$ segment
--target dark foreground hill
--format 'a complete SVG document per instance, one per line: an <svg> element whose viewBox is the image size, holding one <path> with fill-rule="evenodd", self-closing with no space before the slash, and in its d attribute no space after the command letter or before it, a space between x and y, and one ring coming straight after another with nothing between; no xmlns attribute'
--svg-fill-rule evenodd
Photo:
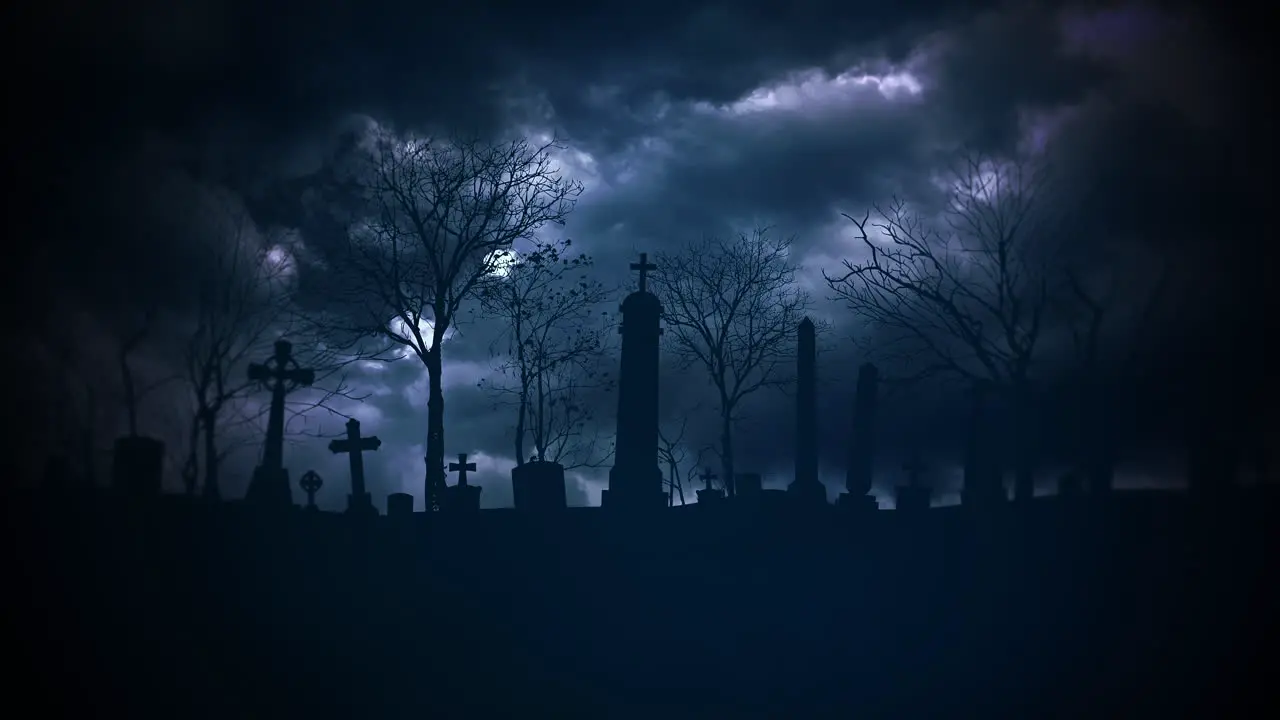
<svg viewBox="0 0 1280 720"><path fill-rule="evenodd" d="M70 711L92 716L262 718L323 717L773 718L842 717L1253 717L1275 701L1267 670L1276 658L1275 503L1259 496L1197 506L1178 495L1134 494L1098 506L1043 501L993 514L954 509L848 518L834 509L804 513L768 507L670 510L648 520L630 520L595 509L571 510L552 520L499 511L394 526L386 517L361 525L342 516L299 512L266 518L232 505L212 509L170 498L144 508L110 500L11 499L6 505L9 551L6 597L8 703L54 717Z"/></svg>

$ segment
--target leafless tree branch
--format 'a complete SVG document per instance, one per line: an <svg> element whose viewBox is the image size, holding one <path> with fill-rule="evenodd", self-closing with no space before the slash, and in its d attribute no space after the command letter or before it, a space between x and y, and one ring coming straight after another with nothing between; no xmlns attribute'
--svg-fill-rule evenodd
<svg viewBox="0 0 1280 720"><path fill-rule="evenodd" d="M716 390L721 424L720 452L724 478L734 477L732 439L735 414L742 401L763 388L784 386L792 380L789 370L796 329L809 304L809 295L795 285L796 266L790 259L793 238L776 238L768 227L758 227L731 240L708 237L681 252L658 254L654 290L663 302L667 345L685 367L696 365L704 369Z"/></svg>

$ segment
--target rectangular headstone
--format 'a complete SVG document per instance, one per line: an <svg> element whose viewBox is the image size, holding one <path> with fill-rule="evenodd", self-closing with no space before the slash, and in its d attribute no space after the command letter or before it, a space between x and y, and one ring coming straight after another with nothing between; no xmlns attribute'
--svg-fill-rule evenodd
<svg viewBox="0 0 1280 720"><path fill-rule="evenodd" d="M761 474L755 473L735 473L736 487L736 495L739 497L757 497L761 494L762 488L762 478Z"/></svg>
<svg viewBox="0 0 1280 720"><path fill-rule="evenodd" d="M512 468L513 500L517 510L533 512L563 510L567 504L565 471L563 466L557 463L535 461Z"/></svg>
<svg viewBox="0 0 1280 720"><path fill-rule="evenodd" d="M164 445L161 441L148 437L132 436L118 439L115 443L112 470L112 484L115 489L131 496L144 497L152 497L160 495L163 470Z"/></svg>

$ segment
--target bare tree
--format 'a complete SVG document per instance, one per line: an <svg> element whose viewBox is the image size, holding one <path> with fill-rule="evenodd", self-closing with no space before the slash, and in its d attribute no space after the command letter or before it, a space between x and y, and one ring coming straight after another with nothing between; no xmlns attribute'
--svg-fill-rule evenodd
<svg viewBox="0 0 1280 720"><path fill-rule="evenodd" d="M582 189L580 184L562 178L551 154L560 147L554 140L539 145L522 140L493 144L484 141L396 135L376 128L357 142L350 143L327 174L335 181L326 185L339 194L325 203L331 212L342 212L343 239L330 263L325 294L331 311L323 313L319 324L336 347L352 348L369 337L408 351L424 365L429 376L426 495L430 509L438 509L444 481L444 409L441 347L461 308L498 269L515 241L529 239L545 223L562 223Z"/></svg>
<svg viewBox="0 0 1280 720"><path fill-rule="evenodd" d="M138 437L138 413L141 402L155 390L171 378L163 378L147 383L140 383L135 375L132 361L139 348L153 335L156 314L154 308L147 308L140 311L130 324L130 328L120 337L117 361L121 379L121 399L126 418L129 437Z"/></svg>
<svg viewBox="0 0 1280 720"><path fill-rule="evenodd" d="M220 447L220 432L229 416L256 384L248 379L246 366L269 352L292 300L288 274L291 269L284 250L257 236L250 217L226 204L206 214L207 234L199 248L200 277L193 285L194 312L183 350L183 375L191 396L194 412L183 473L188 491L192 493L199 465L199 457L203 457L203 495L212 501L221 497L219 469L230 449Z"/></svg>
<svg viewBox="0 0 1280 720"><path fill-rule="evenodd" d="M1153 334L1162 324L1160 315L1174 309L1169 290L1174 277L1170 265L1162 260L1144 255L1126 262L1116 257L1099 258L1094 252L1087 263L1068 264L1063 273L1069 302L1063 309L1071 343L1070 364L1062 376L1080 410L1075 450L1092 493L1111 490L1119 449L1115 421L1122 392L1116 381L1133 374L1138 358L1138 350L1153 339ZM1190 298L1192 293L1175 293L1175 297Z"/></svg>
<svg viewBox="0 0 1280 720"><path fill-rule="evenodd" d="M685 442L689 413L681 414L680 423L668 430L659 427L659 462L667 467L666 478L664 482L668 489L669 499L669 506L673 506L677 495L681 506L686 504L684 489L686 484L691 484L696 469L700 466L706 453L709 448L702 448L690 463L689 458L690 452Z"/></svg>
<svg viewBox="0 0 1280 720"><path fill-rule="evenodd" d="M217 196L195 210L202 219L196 260L201 272L191 286L191 314L184 329L184 341L181 346L182 377L190 394L192 414L181 472L188 494L193 493L203 464L203 495L212 501L221 498L221 468L231 453L261 443L261 433L256 431L269 406L254 399L260 383L249 379L247 367L271 354L275 340L304 331L295 314L297 263L288 237L280 232L260 233L248 213L227 197ZM307 400L289 398L287 410L294 416L319 409L341 415L328 404L337 397L356 399L345 384L344 359L306 335L296 347L297 360L318 372Z"/></svg>
<svg viewBox="0 0 1280 720"><path fill-rule="evenodd" d="M602 362L611 337L607 313L594 314L611 293L603 284L587 277L593 261L585 254L568 257L569 240L558 242L538 242L530 252L508 256L496 279L481 286L480 299L486 315L504 320L507 327L501 339L503 358L497 369L502 378L481 380L479 386L493 394L500 404L514 405L516 413L514 448L517 465L524 464L526 438L531 439L536 459L563 464L566 468L599 467L610 455L594 422L594 412L586 394L608 389L613 383ZM607 321L593 324L593 315Z"/></svg>
<svg viewBox="0 0 1280 720"><path fill-rule="evenodd" d="M944 179L949 187L941 219L927 219L899 198L884 208L876 206L877 221L872 222L868 212L861 220L845 215L855 225L866 253L861 261L844 260L844 273L823 276L833 293L875 330L878 353L891 364L910 368L915 379L942 374L973 382L990 382L1014 402L1018 432L1015 486L1018 498L1031 497L1034 473L1031 429L1031 373L1042 352L1046 317L1053 303L1050 241L1040 233L1038 202L1045 185L1044 168L1035 162L1001 162L968 152ZM875 239L868 236L868 225L880 232Z"/></svg>
<svg viewBox="0 0 1280 720"><path fill-rule="evenodd" d="M789 258L793 238L775 239L768 227L760 227L731 240L707 238L677 254L658 254L654 285L663 303L668 345L685 368L696 364L705 370L716 392L721 430L719 448L722 475L732 495L734 474L733 429L737 410L744 399L763 388L787 383L791 377L787 371L797 326L809 304L809 296L795 285L796 267Z"/></svg>

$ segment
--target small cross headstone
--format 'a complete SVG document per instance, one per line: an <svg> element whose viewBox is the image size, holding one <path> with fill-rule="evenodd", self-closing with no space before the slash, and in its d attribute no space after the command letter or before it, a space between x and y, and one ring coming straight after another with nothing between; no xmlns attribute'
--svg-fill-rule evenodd
<svg viewBox="0 0 1280 720"><path fill-rule="evenodd" d="M450 463L448 469L452 472L458 472L458 486L467 486L467 471L476 471L476 464L467 462L468 454L462 453L458 455L459 459L457 463Z"/></svg>
<svg viewBox="0 0 1280 720"><path fill-rule="evenodd" d="M479 510L479 498L482 488L478 486L473 486L468 483L467 472L475 472L477 468L475 462L467 462L467 454L458 454L458 462L449 464L447 470L458 472L458 483L451 487L446 488L446 495L450 510L471 513Z"/></svg>
<svg viewBox="0 0 1280 720"><path fill-rule="evenodd" d="M704 482L704 488L697 491L698 500L700 505L712 503L723 499L724 495L722 491L718 489L713 489L711 481L719 477L713 472L708 467L698 478Z"/></svg>
<svg viewBox="0 0 1280 720"><path fill-rule="evenodd" d="M647 292L647 272L657 270L657 265L647 261L647 253L640 253L639 263L630 263L630 269L639 271L639 292Z"/></svg>
<svg viewBox="0 0 1280 720"><path fill-rule="evenodd" d="M307 495L307 504L306 509L313 512L319 510L315 503L315 495L323 486L323 479L314 471L308 471L299 479L299 484L302 489Z"/></svg>
<svg viewBox="0 0 1280 720"><path fill-rule="evenodd" d="M332 440L328 448L334 453L348 453L352 488L348 501L348 512L355 514L367 514L373 510L371 499L366 489L363 462L363 451L376 451L381 445L380 439L375 436L362 437L360 431L360 422L351 417L346 424L347 435L346 439Z"/></svg>

